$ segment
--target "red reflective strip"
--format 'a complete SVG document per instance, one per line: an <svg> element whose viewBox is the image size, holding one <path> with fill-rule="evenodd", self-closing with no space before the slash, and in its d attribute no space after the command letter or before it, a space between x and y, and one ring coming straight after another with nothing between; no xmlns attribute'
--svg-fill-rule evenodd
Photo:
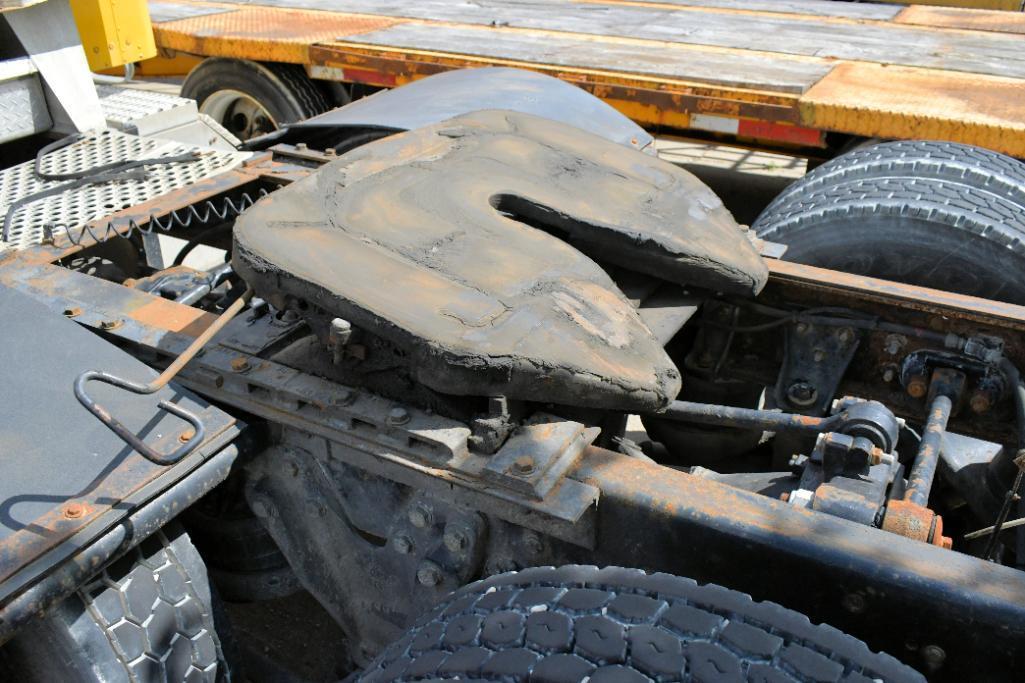
<svg viewBox="0 0 1025 683"><path fill-rule="evenodd" d="M824 146L824 133L820 130L791 125L747 119L741 119L737 131L738 136L772 140L810 146Z"/></svg>
<svg viewBox="0 0 1025 683"><path fill-rule="evenodd" d="M380 86L393 87L396 85L396 76L392 74L383 73L371 70L358 69L343 67L343 77L345 81L350 81Z"/></svg>

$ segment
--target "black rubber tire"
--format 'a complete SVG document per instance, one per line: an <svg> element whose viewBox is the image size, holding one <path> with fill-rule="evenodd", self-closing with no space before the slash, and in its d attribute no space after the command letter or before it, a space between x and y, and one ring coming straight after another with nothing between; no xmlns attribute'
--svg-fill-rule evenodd
<svg viewBox="0 0 1025 683"><path fill-rule="evenodd" d="M244 93L262 105L278 125L300 121L324 112L334 106L326 89L309 78L302 67L294 64L264 63L228 58L207 58L192 70L185 79L181 89L181 96L196 100L201 108L206 100L219 91L232 90Z"/></svg>
<svg viewBox="0 0 1025 683"><path fill-rule="evenodd" d="M45 617L30 624L0 650L0 679L24 681L129 681L133 683L223 681L232 679L222 643L224 628L212 594L203 562L188 536L175 524L153 535L101 573Z"/></svg>
<svg viewBox="0 0 1025 683"><path fill-rule="evenodd" d="M676 576L615 567L566 566L536 568L494 576L456 591L374 661L358 680L378 682L414 680L480 680L578 683L586 678L592 683L676 680L724 683L747 680L770 681L854 681L923 682L925 678L889 655L871 652L864 643L828 626L811 624L807 617L769 602L756 603L748 596L719 586L703 585Z"/></svg>
<svg viewBox="0 0 1025 683"><path fill-rule="evenodd" d="M752 227L759 237L788 245L787 260L1016 303L1025 304L1025 220L1025 164L1010 157L976 147L947 142L905 141L873 145L845 154L815 169L786 189L760 215Z"/></svg>

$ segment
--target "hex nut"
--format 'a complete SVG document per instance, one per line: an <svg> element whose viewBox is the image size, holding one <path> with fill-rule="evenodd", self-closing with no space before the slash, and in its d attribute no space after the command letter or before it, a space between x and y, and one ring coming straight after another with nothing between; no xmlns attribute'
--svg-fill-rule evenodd
<svg viewBox="0 0 1025 683"><path fill-rule="evenodd" d="M806 407L814 404L818 397L818 390L814 385L806 381L799 380L790 384L786 390L786 395L787 399L791 404L803 407Z"/></svg>
<svg viewBox="0 0 1025 683"><path fill-rule="evenodd" d="M855 592L853 593L848 593L843 597L842 604L845 610L854 614L859 614L865 611L866 605L865 597L860 593Z"/></svg>
<svg viewBox="0 0 1025 683"><path fill-rule="evenodd" d="M85 513L85 507L79 503L69 503L64 509L64 517L71 519L77 519L82 517Z"/></svg>
<svg viewBox="0 0 1025 683"><path fill-rule="evenodd" d="M433 514L431 509L425 505L421 504L417 504L410 509L408 514L408 518L411 524L418 528L425 528L433 524Z"/></svg>
<svg viewBox="0 0 1025 683"><path fill-rule="evenodd" d="M525 476L533 473L536 468L534 458L528 455L517 457L512 466L513 472L518 475Z"/></svg>
<svg viewBox="0 0 1025 683"><path fill-rule="evenodd" d="M402 535L392 538L392 546L399 554L410 554L413 550L413 542L408 536Z"/></svg>
<svg viewBox="0 0 1025 683"><path fill-rule="evenodd" d="M443 575L441 567L436 563L430 560L424 560L419 566L417 570L416 576L419 583L425 586L436 586L442 581Z"/></svg>
<svg viewBox="0 0 1025 683"><path fill-rule="evenodd" d="M410 418L408 411L401 407L394 407L389 412L387 419L388 424L397 426L405 424L409 422Z"/></svg>
<svg viewBox="0 0 1025 683"><path fill-rule="evenodd" d="M539 534L529 531L524 534L523 543L526 550L529 554L534 556L539 555L544 551L544 544L542 539Z"/></svg>
<svg viewBox="0 0 1025 683"><path fill-rule="evenodd" d="M941 667L945 661L946 657L945 651L939 646L934 644L923 646L921 650L921 655L927 666L931 671L935 671Z"/></svg>
<svg viewBox="0 0 1025 683"><path fill-rule="evenodd" d="M443 537L443 543L448 550L453 553L458 553L464 551L469 544L469 540L467 532L463 525L450 523L446 525Z"/></svg>
<svg viewBox="0 0 1025 683"><path fill-rule="evenodd" d="M973 392L970 398L970 408L974 413L979 414L987 412L992 406L992 400L989 392L981 389L978 389Z"/></svg>
<svg viewBox="0 0 1025 683"><path fill-rule="evenodd" d="M918 375L909 379L906 388L908 395L914 398L923 398L926 394L928 390L928 381L924 376Z"/></svg>

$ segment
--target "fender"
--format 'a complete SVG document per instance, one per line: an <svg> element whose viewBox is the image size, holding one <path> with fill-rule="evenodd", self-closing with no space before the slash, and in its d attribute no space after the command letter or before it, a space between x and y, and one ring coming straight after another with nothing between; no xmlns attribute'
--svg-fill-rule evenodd
<svg viewBox="0 0 1025 683"><path fill-rule="evenodd" d="M553 77L520 69L500 67L487 67L451 71L437 74L392 90L383 91L304 121L289 125L282 133L271 134L276 142L283 142L308 129L329 127L405 131L427 126L475 111L494 109L530 114L572 125L609 140L654 155L653 137L617 110L584 90Z"/></svg>

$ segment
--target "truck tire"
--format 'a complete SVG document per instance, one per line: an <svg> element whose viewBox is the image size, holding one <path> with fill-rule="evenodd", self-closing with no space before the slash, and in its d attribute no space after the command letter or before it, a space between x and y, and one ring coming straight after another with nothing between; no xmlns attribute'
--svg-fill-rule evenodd
<svg viewBox="0 0 1025 683"><path fill-rule="evenodd" d="M806 617L769 602L756 603L748 596L716 585L700 585L686 578L617 567L564 566L536 568L494 576L454 592L374 661L358 678L373 683L403 680L484 680L591 683L678 680L723 683L747 680L772 681L854 681L923 682L924 677L886 654L872 653L864 643L826 625L812 625Z"/></svg>
<svg viewBox="0 0 1025 683"><path fill-rule="evenodd" d="M873 145L845 154L815 169L781 193L760 215L752 227L759 237L788 245L786 260L1021 304L1025 303L1025 279L1014 276L1025 269L1025 163L994 152L956 143L921 141L903 141Z"/></svg>
<svg viewBox="0 0 1025 683"><path fill-rule="evenodd" d="M230 681L231 677L218 628L223 629L221 616L215 609L203 562L187 535L174 525L158 532L107 568L47 615L26 627L0 650L0 677L4 680L33 681L129 681L133 683Z"/></svg>
<svg viewBox="0 0 1025 683"><path fill-rule="evenodd" d="M271 132L284 124L296 122L323 113L334 106L325 89L309 78L301 66L293 64L266 63L224 58L207 58L189 73L182 86L181 96L196 100L201 113L208 115L242 141Z"/></svg>

